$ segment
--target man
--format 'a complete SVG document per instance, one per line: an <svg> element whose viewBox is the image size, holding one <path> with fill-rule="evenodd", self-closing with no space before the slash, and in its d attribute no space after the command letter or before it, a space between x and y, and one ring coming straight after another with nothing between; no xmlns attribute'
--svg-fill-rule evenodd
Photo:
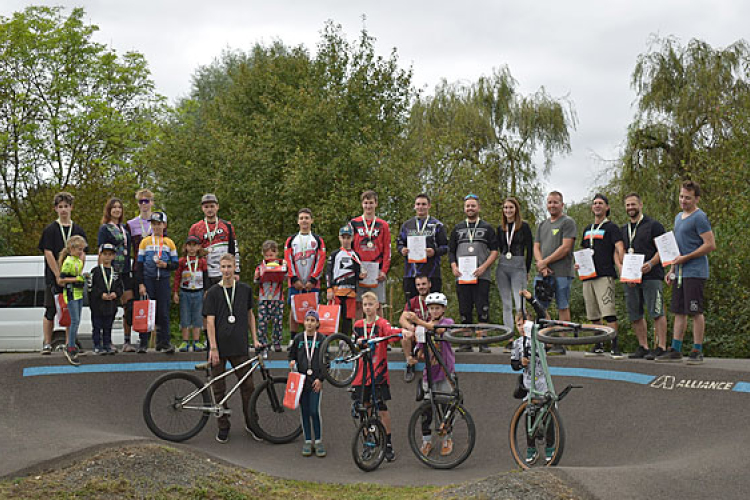
<svg viewBox="0 0 750 500"><path fill-rule="evenodd" d="M622 235L618 227L608 219L610 212L608 198L604 195L599 193L594 196L591 207L595 219L593 223L585 228L581 244L581 248L587 248L593 251L593 259L596 276L589 278L583 278L583 293L587 318L594 324L600 324L602 319L617 333L618 329L615 300L615 282L617 275L615 268L620 272L621 268L623 249ZM620 352L617 336L611 342L611 359L622 359L624 355ZM593 346L591 350L585 355L602 355L605 351L600 343Z"/></svg>
<svg viewBox="0 0 750 500"><path fill-rule="evenodd" d="M703 299L705 282L709 277L709 264L707 255L716 249L715 239L707 215L698 207L701 191L699 184L693 181L685 181L682 185L679 197L682 212L676 215L674 226L674 235L681 253L673 262L666 279L667 284L673 286L671 310L675 315L672 344L668 351L655 360L660 361L671 361L678 362L682 360L681 350L689 316L693 318L693 336L694 344L689 356L688 364L700 364L704 361L702 351L705 328L705 320L703 312Z"/></svg>
<svg viewBox="0 0 750 500"><path fill-rule="evenodd" d="M397 239L397 250L405 257L403 288L407 302L418 294L415 284L415 277L420 276L427 276L430 280L433 292L440 292L442 288L441 267L441 257L448 252L448 240L444 225L437 219L430 217L429 212L431 206L430 197L423 193L416 196L414 208L417 215L406 221L402 226ZM410 262L408 242L409 237L424 238L426 251L426 262Z"/></svg>
<svg viewBox="0 0 750 500"><path fill-rule="evenodd" d="M188 235L196 236L201 242L203 247L207 252L207 259L209 282L209 287L221 281L222 277L219 264L219 259L223 254L228 253L235 256L235 266L236 274L235 279L239 281L240 267L240 256L235 232L231 223L218 217L219 204L216 196L210 192L202 196L201 207L204 214L204 219L193 224L190 229Z"/></svg>
<svg viewBox="0 0 750 500"><path fill-rule="evenodd" d="M657 356L661 356L666 350L666 338L667 320L664 312L663 285L664 273L658 251L653 240L665 232L662 224L644 214L642 201L638 193L629 193L625 199L625 208L630 222L622 226L621 230L625 251L630 254L644 255L644 263L641 269L642 275L641 283L629 283L624 285L626 308L640 347L629 358L654 360ZM649 350L647 324L644 314L644 307L654 322L654 337L658 344L655 349Z"/></svg>
<svg viewBox="0 0 750 500"><path fill-rule="evenodd" d="M259 348L253 305L252 290L250 286L236 279L236 259L234 255L225 252L218 260L221 276L220 282L209 289L204 302L204 313L207 319L208 337L210 345L209 358L213 377L217 378L225 372L227 362L234 368L248 360L248 329L251 333L254 346ZM243 413L245 418L245 430L257 439L250 429L249 401L254 389L252 377L248 377L240 386ZM227 443L229 436L230 424L228 415L223 415L218 418L218 432L216 438L220 443ZM217 402L224 398L226 391L225 378L220 378L212 385ZM249 366L234 372L240 381L247 373Z"/></svg>
<svg viewBox="0 0 750 500"><path fill-rule="evenodd" d="M425 276L417 276L415 279L415 284L418 295L407 300L405 307L399 319L399 323L403 330L403 338L401 342L406 360L407 364L404 376L404 380L408 383L414 380L415 376L415 367L417 360L414 356L416 318L425 321L430 321L430 317L425 303L425 299L432 289L431 281L429 277Z"/></svg>
<svg viewBox="0 0 750 500"><path fill-rule="evenodd" d="M356 319L363 318L361 297L365 292L370 291L376 294L381 306L386 303L386 281L391 259L391 237L388 223L382 219L376 217L375 212L378 205L378 197L375 191L369 190L362 193L361 200L363 215L352 219L350 223L354 231L353 248L362 260L362 268L371 278L374 271L377 275L377 283L375 287L358 284L357 289L357 304ZM377 263L377 271L374 270Z"/></svg>
<svg viewBox="0 0 750 500"><path fill-rule="evenodd" d="M461 323L466 324L473 324L473 311L476 307L478 323L489 323L489 292L491 281L491 267L498 255L498 241L492 225L480 219L480 204L478 196L474 194L468 194L464 199L464 212L467 219L455 226L451 233L449 243L449 259L452 271L457 280L457 293ZM459 267L459 261L463 261L469 268L475 268L469 276L464 276ZM463 345L456 351L461 352L472 352L472 347L468 345ZM479 345L479 352L489 353L490 349L484 345Z"/></svg>
<svg viewBox="0 0 750 500"><path fill-rule="evenodd" d="M45 283L43 328L44 342L41 355L50 355L52 351L52 345L56 312L55 295L59 289L60 271L58 264L59 253L66 247L71 236L76 235L86 238L86 234L82 227L74 223L71 219L71 214L73 207L74 198L69 192L60 192L55 195L53 201L58 218L43 230L38 246L39 250L43 252L45 263ZM81 259L85 262L85 252ZM66 345L67 343L67 328L66 330Z"/></svg>
<svg viewBox="0 0 750 500"><path fill-rule="evenodd" d="M535 294L539 286L546 285L550 290L550 295L555 298L557 306L559 319L563 321L570 321L570 311L569 307L570 289L574 274L573 259L573 251L577 228L574 220L563 213L564 206L563 195L557 191L551 191L547 197L547 210L550 216L539 224L534 244L534 256L538 274L535 278ZM565 354L564 346L554 346L550 349L549 354ZM549 308L551 298L538 296L539 301L545 309Z"/></svg>

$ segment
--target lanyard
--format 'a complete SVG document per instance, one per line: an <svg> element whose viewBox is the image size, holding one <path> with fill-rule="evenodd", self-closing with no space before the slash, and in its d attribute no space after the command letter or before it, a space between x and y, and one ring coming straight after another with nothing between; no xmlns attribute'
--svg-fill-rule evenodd
<svg viewBox="0 0 750 500"><path fill-rule="evenodd" d="M164 238L162 235L160 238L158 252L158 259L161 260L162 253L163 251ZM153 243L156 243L156 237L152 236Z"/></svg>
<svg viewBox="0 0 750 500"><path fill-rule="evenodd" d="M71 219L69 229L67 234L68 235L66 235L63 224L61 223L60 219L57 219L56 223L57 222L60 228L60 229L65 247L66 246L72 234L73 227L74 223Z"/></svg>
<svg viewBox="0 0 750 500"><path fill-rule="evenodd" d="M641 214L640 217L636 223L635 227L634 227L631 232L631 227L630 223L627 224L629 239L629 248L632 249L633 247L634 238L635 238L637 231L639 225L643 219L643 214Z"/></svg>
<svg viewBox="0 0 750 500"><path fill-rule="evenodd" d="M364 214L362 215L362 219L364 226L365 232L368 237L368 239L372 240L372 234L374 230L377 219L377 217L374 217L373 220L372 225L368 228L367 222Z"/></svg>
<svg viewBox="0 0 750 500"><path fill-rule="evenodd" d="M420 229L419 220L419 218L415 218L416 231L418 235L423 235L425 228L426 230L427 223L429 219L429 216L425 218L424 223Z"/></svg>
<svg viewBox="0 0 750 500"><path fill-rule="evenodd" d="M313 337L312 345L311 349L308 348L307 333L305 333L305 339L304 344L307 361L308 372L309 376L312 369L312 360L316 346L317 330Z"/></svg>
<svg viewBox="0 0 750 500"><path fill-rule="evenodd" d="M342 249L346 254L348 256L354 261L361 266L361 262L357 254L349 250L342 248Z"/></svg>
<svg viewBox="0 0 750 500"><path fill-rule="evenodd" d="M593 251L594 245L594 232L600 230L604 223L608 222L608 218L606 218L595 228L594 229L594 224L591 225L591 228L589 232L589 237L590 247Z"/></svg>
<svg viewBox="0 0 750 500"><path fill-rule="evenodd" d="M139 223L141 231L141 237L144 238L151 235L152 233L150 222L150 220L146 222L148 222L148 232L147 234L145 228L144 230L143 221L144 220L139 214Z"/></svg>
<svg viewBox="0 0 750 500"><path fill-rule="evenodd" d="M199 259L197 256L195 259L191 264L190 258L188 255L186 258L186 262L188 269L191 273L197 273L199 265ZM193 262L196 265L192 266Z"/></svg>
<svg viewBox="0 0 750 500"><path fill-rule="evenodd" d="M301 250L301 258L306 258L306 254L309 245L312 239L312 233L303 234L298 232L298 238Z"/></svg>
<svg viewBox="0 0 750 500"><path fill-rule="evenodd" d="M376 316L375 320L376 321L372 323L372 327L368 333L367 326L367 321L368 320L364 319L364 331L365 337L368 341L371 338L375 331L376 324L380 316Z"/></svg>
<svg viewBox="0 0 750 500"><path fill-rule="evenodd" d="M424 305L421 296L418 296L418 303L420 308L420 312L423 320L425 320L427 319L425 313Z"/></svg>
<svg viewBox="0 0 750 500"><path fill-rule="evenodd" d="M467 235L469 239L469 244L473 243L474 237L475 234L479 223L481 219L477 217L477 220L472 231L469 226L469 221L467 218L465 221L467 229Z"/></svg>
<svg viewBox="0 0 750 500"><path fill-rule="evenodd" d="M235 296L236 286L235 288L235 284L233 281L232 288L231 301L229 295L226 290L226 289L227 288L222 285L222 289L230 312L230 316L234 316L233 311L233 304Z"/></svg>
<svg viewBox="0 0 750 500"><path fill-rule="evenodd" d="M114 280L114 272L110 267L110 276L108 281L104 266L100 264L99 268L100 267L105 284L108 292L112 292L111 291L112 284Z"/></svg>
<svg viewBox="0 0 750 500"><path fill-rule="evenodd" d="M509 253L511 250L511 242L512 242L515 230L515 223L512 223L512 227L511 231L506 231L505 233L508 251Z"/></svg>
<svg viewBox="0 0 750 500"><path fill-rule="evenodd" d="M204 218L204 222L206 229L207 236L209 241L209 245L212 245L212 241L219 227L219 222L217 217L215 224L214 232L210 231L207 218Z"/></svg>

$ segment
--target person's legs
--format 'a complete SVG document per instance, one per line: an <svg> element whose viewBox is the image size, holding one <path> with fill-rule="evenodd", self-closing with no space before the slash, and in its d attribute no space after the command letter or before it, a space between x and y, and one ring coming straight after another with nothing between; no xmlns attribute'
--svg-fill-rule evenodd
<svg viewBox="0 0 750 500"><path fill-rule="evenodd" d="M47 353L51 352L51 345L53 340L54 324L56 313L56 307L54 302L55 298L51 285L45 285L44 301L45 311L43 319L43 332L44 340L43 353ZM48 345L50 349L46 349Z"/></svg>
<svg viewBox="0 0 750 500"><path fill-rule="evenodd" d="M212 387L217 404L225 397L226 391L226 378L222 378L215 381L212 385ZM219 363L215 365L211 365L211 376L215 379L222 375L226 370L227 358L220 358ZM217 423L219 430L231 428L228 415L223 415L217 419ZM224 408L228 407L225 403Z"/></svg>
<svg viewBox="0 0 750 500"><path fill-rule="evenodd" d="M254 384L252 376L249 376L240 386L240 392L242 401L245 424L248 428L251 420L249 412L249 404L252 394L254 391ZM236 367L250 359L248 354L247 355L233 356L227 358L232 367ZM238 380L241 380L250 369L249 365L242 368L235 371Z"/></svg>
<svg viewBox="0 0 750 500"><path fill-rule="evenodd" d="M433 292L441 292L442 290L442 279L439 277L434 277L432 278L431 279L431 287L430 291Z"/></svg>
<svg viewBox="0 0 750 500"><path fill-rule="evenodd" d="M69 348L76 348L76 339L78 331L80 325L83 301L81 298L77 300L70 300L68 303L68 307L71 319L71 323L69 328L68 343Z"/></svg>
<svg viewBox="0 0 750 500"><path fill-rule="evenodd" d="M473 308L474 304L473 299L473 288L476 285L462 284L457 284L456 289L460 319L461 324L473 324ZM466 344L460 346L455 350L458 352L473 352L473 349L471 345Z"/></svg>
<svg viewBox="0 0 750 500"><path fill-rule="evenodd" d="M273 343L280 346L282 342L283 327L283 310L284 302L280 300L271 301L272 308L270 317L273 324Z"/></svg>
<svg viewBox="0 0 750 500"><path fill-rule="evenodd" d="M511 271L510 267L505 265L501 262L496 269L496 282L502 303L503 313L503 325L512 328L514 327L513 311L513 289L510 271Z"/></svg>
<svg viewBox="0 0 750 500"><path fill-rule="evenodd" d="M571 315L569 307L570 289L572 281L572 277L558 277L555 279L556 287L555 297L557 302L559 313L559 319L563 321L571 321Z"/></svg>
<svg viewBox="0 0 750 500"><path fill-rule="evenodd" d="M115 317L113 313L102 318L103 321L102 326L102 345L103 349L107 352L112 352L112 329Z"/></svg>
<svg viewBox="0 0 750 500"><path fill-rule="evenodd" d="M155 281L156 297L157 309L156 313L157 331L157 344L166 347L170 345L170 316L169 312L171 300L170 286L169 279L161 279Z"/></svg>
<svg viewBox="0 0 750 500"><path fill-rule="evenodd" d="M320 413L320 404L322 393L322 391L316 392L310 391L309 400L309 413L316 442L322 441L322 431Z"/></svg>
<svg viewBox="0 0 750 500"><path fill-rule="evenodd" d="M102 328L103 318L97 314L91 314L92 328L92 341L95 351L99 351L103 347L102 340Z"/></svg>
<svg viewBox="0 0 750 500"><path fill-rule="evenodd" d="M258 302L258 321L257 328L259 340L263 343L269 343L268 326L270 319L270 305L271 301L265 300Z"/></svg>
<svg viewBox="0 0 750 500"><path fill-rule="evenodd" d="M521 303L523 299L520 294L520 291L526 289L527 283L527 273L524 266L523 260L521 266L513 268L510 274L511 286L511 293L516 312L521 310ZM516 327L513 322L505 326L512 328Z"/></svg>
<svg viewBox="0 0 750 500"><path fill-rule="evenodd" d="M311 442L313 439L311 427L311 398L312 390L303 390L302 394L301 394L299 403L304 437L305 442Z"/></svg>

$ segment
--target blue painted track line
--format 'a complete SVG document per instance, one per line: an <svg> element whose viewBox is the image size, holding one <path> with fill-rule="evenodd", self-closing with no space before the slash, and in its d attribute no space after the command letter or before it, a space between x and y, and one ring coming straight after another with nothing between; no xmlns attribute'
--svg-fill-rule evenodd
<svg viewBox="0 0 750 500"><path fill-rule="evenodd" d="M737 382L732 389L733 392L737 392L750 393L750 382Z"/></svg>

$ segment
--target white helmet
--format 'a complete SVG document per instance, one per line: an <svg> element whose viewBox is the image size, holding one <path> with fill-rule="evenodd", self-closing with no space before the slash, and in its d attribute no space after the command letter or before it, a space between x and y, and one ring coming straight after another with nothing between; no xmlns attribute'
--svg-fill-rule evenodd
<svg viewBox="0 0 750 500"><path fill-rule="evenodd" d="M428 294L425 300L425 305L438 304L447 307L447 297L443 293L437 292L432 293Z"/></svg>

